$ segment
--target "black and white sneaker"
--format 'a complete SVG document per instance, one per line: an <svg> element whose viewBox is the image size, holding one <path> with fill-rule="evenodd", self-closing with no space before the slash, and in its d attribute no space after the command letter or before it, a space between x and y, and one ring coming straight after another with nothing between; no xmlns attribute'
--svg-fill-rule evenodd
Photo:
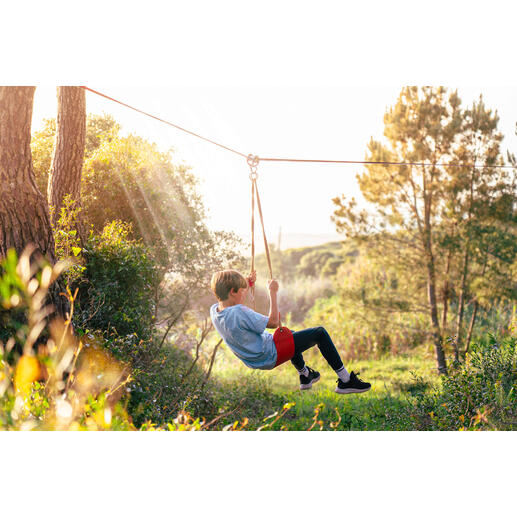
<svg viewBox="0 0 517 517"><path fill-rule="evenodd" d="M306 390L311 388L313 384L319 381L321 377L319 372L315 371L309 367L307 367L308 371L309 371L309 375L307 376L300 375L300 389L302 390Z"/></svg>
<svg viewBox="0 0 517 517"><path fill-rule="evenodd" d="M345 383L340 379L338 379L337 384L338 384L334 392L341 394L360 393L368 391L371 387L371 383L364 382L356 376L360 373L356 374L352 371L350 373L350 377L349 381Z"/></svg>

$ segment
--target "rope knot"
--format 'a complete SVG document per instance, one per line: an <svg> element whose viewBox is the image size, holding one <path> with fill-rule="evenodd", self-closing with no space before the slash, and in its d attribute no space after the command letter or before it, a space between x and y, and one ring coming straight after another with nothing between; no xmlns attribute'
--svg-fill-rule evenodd
<svg viewBox="0 0 517 517"><path fill-rule="evenodd" d="M247 157L247 162L251 170L250 177L252 181L257 179L258 178L257 169L259 162L259 157L255 155L249 154Z"/></svg>

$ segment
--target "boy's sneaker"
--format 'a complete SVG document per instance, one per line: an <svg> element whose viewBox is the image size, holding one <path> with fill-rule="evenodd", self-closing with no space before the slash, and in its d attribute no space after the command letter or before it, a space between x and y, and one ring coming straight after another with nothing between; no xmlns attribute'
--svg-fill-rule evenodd
<svg viewBox="0 0 517 517"><path fill-rule="evenodd" d="M308 371L309 371L309 375L307 376L300 375L300 389L302 390L306 390L311 388L313 384L319 381L321 377L319 372L315 371L309 367L307 367Z"/></svg>
<svg viewBox="0 0 517 517"><path fill-rule="evenodd" d="M371 388L371 384L363 381L356 376L360 373L356 374L352 371L350 373L350 377L349 381L345 383L340 379L338 379L337 384L338 384L335 390L336 393L342 394L357 393L361 393L367 391Z"/></svg>

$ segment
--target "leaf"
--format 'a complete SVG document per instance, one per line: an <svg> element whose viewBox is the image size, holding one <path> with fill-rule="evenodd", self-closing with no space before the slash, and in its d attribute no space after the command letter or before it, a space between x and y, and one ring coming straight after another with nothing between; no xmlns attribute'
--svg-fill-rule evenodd
<svg viewBox="0 0 517 517"><path fill-rule="evenodd" d="M77 247L72 247L72 251L74 255L75 256L79 256L77 255L81 252L81 248Z"/></svg>

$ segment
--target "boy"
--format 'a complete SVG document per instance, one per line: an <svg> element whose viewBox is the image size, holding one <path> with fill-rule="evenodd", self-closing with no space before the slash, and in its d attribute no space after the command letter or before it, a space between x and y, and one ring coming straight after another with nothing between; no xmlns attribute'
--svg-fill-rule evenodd
<svg viewBox="0 0 517 517"><path fill-rule="evenodd" d="M264 329L278 327L280 320L277 301L278 283L275 279L269 281L270 310L269 317L258 313L243 305L249 285L254 285L256 278L256 272L252 273L247 279L237 271L227 270L214 273L211 280L211 288L218 300L210 309L211 318L216 329L235 355L251 368L268 370L275 367L277 359L277 352L272 335ZM370 390L371 384L361 381L354 372L347 371L329 335L323 327L315 327L293 333L294 343L294 354L291 361L299 373L301 390L311 389L312 385L320 380L320 374L304 364L302 353L317 343L322 354L338 376L335 392L340 394L361 393Z"/></svg>

